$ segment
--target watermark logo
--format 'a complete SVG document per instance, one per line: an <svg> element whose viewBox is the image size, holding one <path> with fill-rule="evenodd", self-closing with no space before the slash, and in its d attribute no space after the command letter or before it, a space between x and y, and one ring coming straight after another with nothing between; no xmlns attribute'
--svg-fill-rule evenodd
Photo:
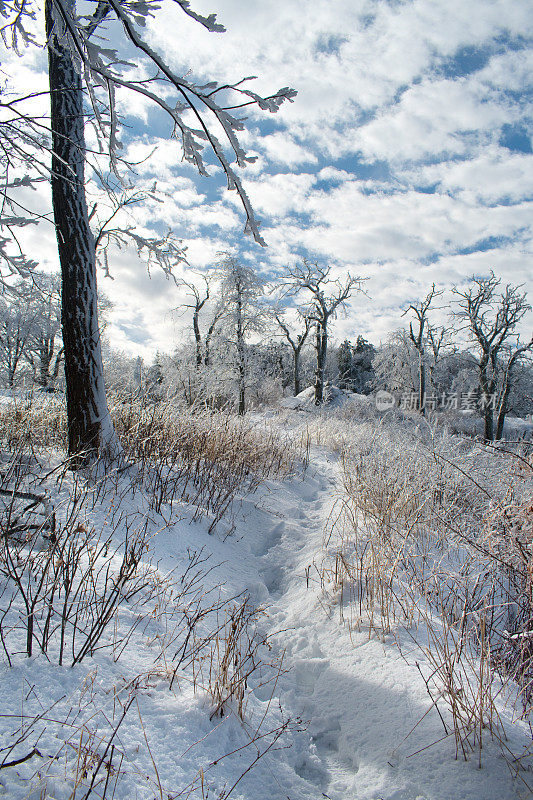
<svg viewBox="0 0 533 800"><path fill-rule="evenodd" d="M376 408L380 411L386 411L390 409L394 406L396 402L394 397L391 393L381 390L376 393L375 400Z"/></svg>
<svg viewBox="0 0 533 800"><path fill-rule="evenodd" d="M384 390L377 391L374 399L377 411L387 411L397 405L399 409L413 411L422 409L426 411L449 410L459 410L465 412L483 411L488 408L496 409L498 404L498 398L496 394L484 395L477 389L471 389L466 392L444 392L440 395L434 394L425 394L421 404L418 395L415 391L404 392L396 397L392 394Z"/></svg>

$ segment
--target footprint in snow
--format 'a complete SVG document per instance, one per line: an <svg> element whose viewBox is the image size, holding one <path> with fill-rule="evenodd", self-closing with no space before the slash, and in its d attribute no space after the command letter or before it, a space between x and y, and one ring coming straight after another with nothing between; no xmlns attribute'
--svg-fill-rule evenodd
<svg viewBox="0 0 533 800"><path fill-rule="evenodd" d="M324 658L305 658L307 659L298 660L293 663L292 668L295 683L299 694L311 695L314 694L316 686L322 674L330 665L329 660Z"/></svg>
<svg viewBox="0 0 533 800"><path fill-rule="evenodd" d="M285 522L281 522L277 524L268 532L264 536L261 540L260 544L255 553L258 556L264 556L268 554L270 550L277 546L281 542L285 529Z"/></svg>
<svg viewBox="0 0 533 800"><path fill-rule="evenodd" d="M262 575L264 581L267 589L270 595L278 595L281 593L284 576L284 571L280 566L274 565L270 565L267 569L263 570Z"/></svg>

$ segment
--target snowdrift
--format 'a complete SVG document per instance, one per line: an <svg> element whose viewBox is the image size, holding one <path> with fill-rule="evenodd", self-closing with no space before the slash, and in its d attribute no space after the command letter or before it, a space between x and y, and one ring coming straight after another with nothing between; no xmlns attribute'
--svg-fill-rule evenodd
<svg viewBox="0 0 533 800"><path fill-rule="evenodd" d="M310 412L325 408L332 409L336 409L345 408L351 406L358 409L368 409L370 412L374 407L372 398L368 396L341 389L333 385L326 385L324 388L324 402L319 406L316 405L314 399L314 387L309 387L302 391L297 396L284 398L278 405L282 408L298 411L306 411Z"/></svg>

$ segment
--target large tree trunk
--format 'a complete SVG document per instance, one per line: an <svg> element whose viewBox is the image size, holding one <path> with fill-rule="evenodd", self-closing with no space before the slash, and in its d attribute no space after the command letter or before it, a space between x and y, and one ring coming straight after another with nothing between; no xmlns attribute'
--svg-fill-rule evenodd
<svg viewBox="0 0 533 800"><path fill-rule="evenodd" d="M294 355L294 367L293 365L294 373L294 396L297 396L300 392L300 350L294 349L293 353Z"/></svg>
<svg viewBox="0 0 533 800"><path fill-rule="evenodd" d="M53 342L51 345L50 340L48 340L41 338L37 347L37 352L39 360L39 376L37 379L37 384L43 388L47 388L51 381L50 369L53 356Z"/></svg>
<svg viewBox="0 0 533 800"><path fill-rule="evenodd" d="M487 368L482 365L480 369L480 383L483 406L484 436L485 440L489 441L493 441L494 437L494 428L493 409L491 399L491 387L487 372Z"/></svg>
<svg viewBox="0 0 533 800"><path fill-rule="evenodd" d="M494 441L494 413L493 398L496 385L496 358L495 353L484 353L480 363L480 381L481 395L483 400L484 438L488 441Z"/></svg>
<svg viewBox="0 0 533 800"><path fill-rule="evenodd" d="M41 387L45 389L49 387L50 381L50 360L48 360L44 357L44 353L40 353L40 365L38 382Z"/></svg>
<svg viewBox="0 0 533 800"><path fill-rule="evenodd" d="M61 347L56 356L55 362L51 377L52 379L52 383L55 383L58 377L59 373L60 366L63 359L64 349Z"/></svg>
<svg viewBox="0 0 533 800"><path fill-rule="evenodd" d="M84 464L93 459L102 447L114 443L114 434L106 402L98 322L95 249L93 234L90 228L85 194L84 171L85 147L82 81L72 54L63 39L53 35L48 51L53 155L52 160L52 199L62 278L62 326L64 347L69 455L77 457L73 461L74 466ZM54 24L52 2L47 0L45 7L47 37L51 36ZM63 0L66 7L73 9L75 0Z"/></svg>
<svg viewBox="0 0 533 800"><path fill-rule="evenodd" d="M485 440L489 441L493 441L494 435L493 412L489 402L488 401L484 410L484 436Z"/></svg>
<svg viewBox="0 0 533 800"><path fill-rule="evenodd" d="M317 323L316 342L317 364L315 375L315 403L319 404L323 401L324 391L324 373L327 351L327 329L325 324Z"/></svg>
<svg viewBox="0 0 533 800"><path fill-rule="evenodd" d="M238 367L238 391L239 395L238 404L238 415L243 416L245 413L245 351L245 345L243 328L242 309L242 302L240 298L237 299L237 316L236 325L237 345Z"/></svg>
<svg viewBox="0 0 533 800"><path fill-rule="evenodd" d="M497 417L495 439L499 441L503 435L505 420L508 409L508 401L511 388L511 365L509 365L504 375L503 384L500 395L497 412Z"/></svg>
<svg viewBox="0 0 533 800"><path fill-rule="evenodd" d="M215 330L218 319L219 318L215 318L209 327L205 337L204 348L204 363L205 367L210 366L210 354L211 340Z"/></svg>
<svg viewBox="0 0 533 800"><path fill-rule="evenodd" d="M502 438L504 429L505 420L507 412L506 405L502 405L499 410L497 418L497 423L496 427L495 440L499 441Z"/></svg>
<svg viewBox="0 0 533 800"><path fill-rule="evenodd" d="M202 345L201 334L199 324L199 315L198 310L195 310L193 316L193 327L195 339L196 355L196 366L198 370L202 365L203 358L202 355Z"/></svg>
<svg viewBox="0 0 533 800"><path fill-rule="evenodd" d="M419 351L419 410L422 415L425 415L425 405L426 383L426 375L425 368L424 355L423 351Z"/></svg>

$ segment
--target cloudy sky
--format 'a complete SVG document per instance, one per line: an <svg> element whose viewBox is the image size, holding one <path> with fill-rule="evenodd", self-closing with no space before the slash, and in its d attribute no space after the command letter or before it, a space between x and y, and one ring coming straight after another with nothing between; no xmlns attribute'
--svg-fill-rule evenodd
<svg viewBox="0 0 533 800"><path fill-rule="evenodd" d="M264 0L260 2L193 0L193 8L204 15L215 11L228 32L211 34L170 3L164 4L147 35L177 70L200 80L234 81L255 74L254 90L267 94L285 85L298 89L298 97L275 114L252 110L240 140L258 160L242 173L268 248L262 248L243 235L244 217L237 197L226 190L222 172L214 166L210 178L201 178L182 160L178 142L169 139L170 123L140 100L121 99L129 128L125 138L128 158L143 162L136 169L144 182L156 177L165 197L139 224L170 227L184 240L191 269L207 269L220 250L233 250L269 279L304 255L330 265L340 276L348 270L368 278L365 295L354 296L347 317L336 324L336 339L362 335L376 343L404 323L400 315L407 304L425 295L433 282L444 289L492 269L506 282L532 284L531 204L533 180L531 130L532 15L529 0ZM184 299L181 291L155 271L150 280L134 252L122 251L111 254L112 281L101 276L100 285L114 303L109 331L114 346L149 357L158 349L169 350L185 336L180 330L185 321L170 312ZM53 237L41 231L29 234L37 256L48 269L54 268ZM44 79L43 54L32 52L16 70L20 80Z"/></svg>

